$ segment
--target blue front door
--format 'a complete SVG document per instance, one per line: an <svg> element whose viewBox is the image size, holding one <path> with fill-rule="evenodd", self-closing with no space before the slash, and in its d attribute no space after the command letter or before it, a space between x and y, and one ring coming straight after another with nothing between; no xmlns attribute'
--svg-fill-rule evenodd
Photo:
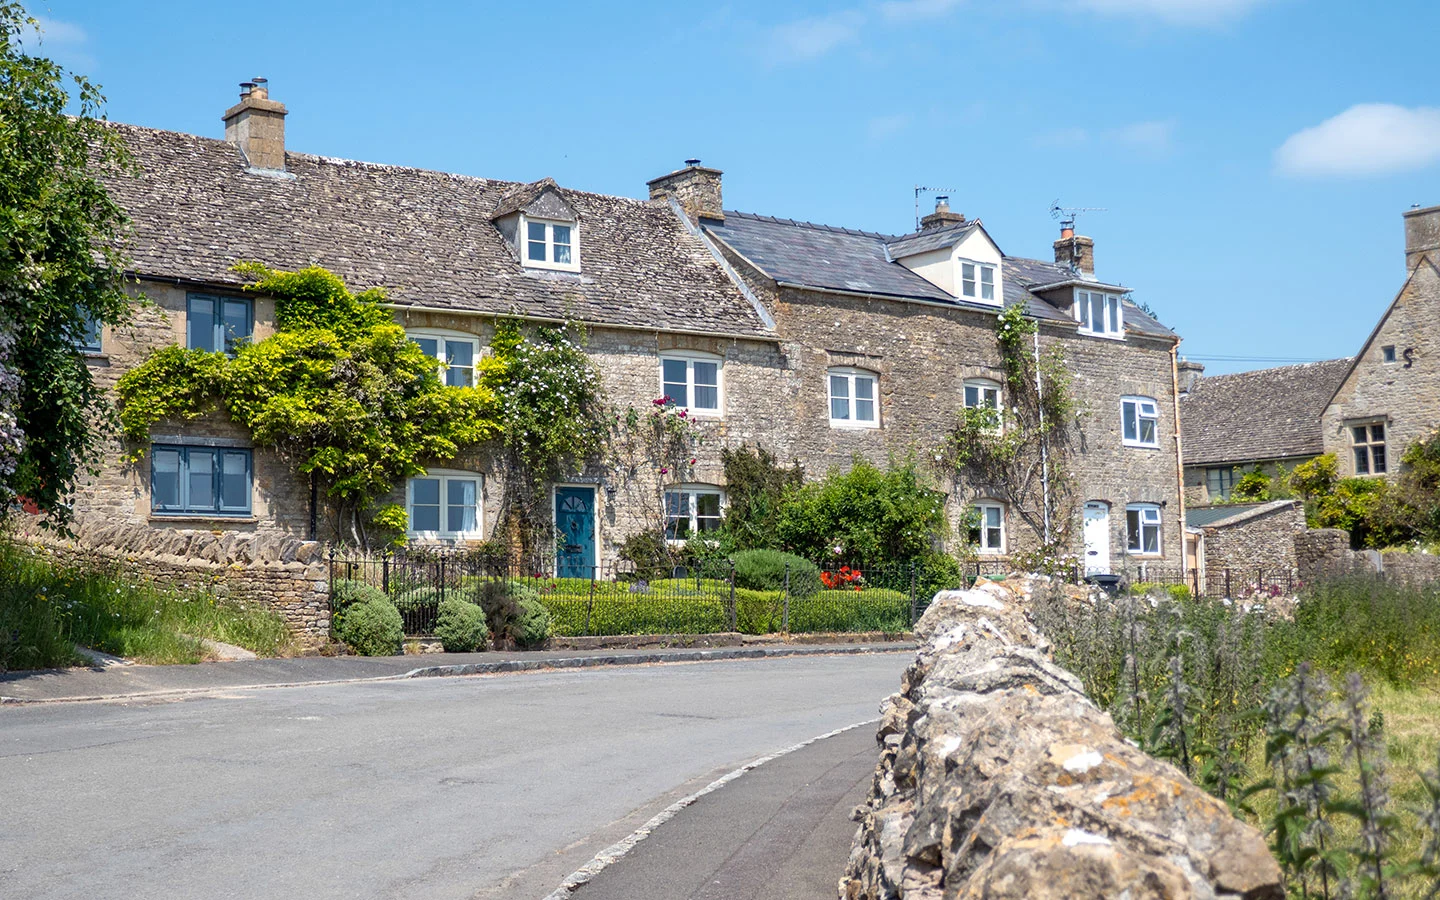
<svg viewBox="0 0 1440 900"><path fill-rule="evenodd" d="M555 509L558 547L557 556L557 578L589 578L593 576L596 557L595 524L595 489L590 487L556 486L555 491Z"/></svg>

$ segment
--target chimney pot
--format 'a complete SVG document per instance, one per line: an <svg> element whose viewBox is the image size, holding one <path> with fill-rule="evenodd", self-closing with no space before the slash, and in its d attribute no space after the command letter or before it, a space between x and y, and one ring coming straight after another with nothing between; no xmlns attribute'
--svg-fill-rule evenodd
<svg viewBox="0 0 1440 900"><path fill-rule="evenodd" d="M285 167L284 117L288 114L284 105L268 98L267 78L257 77L241 84L240 102L228 109L222 117L225 124L225 139L239 149L246 164L252 168L283 171Z"/></svg>
<svg viewBox="0 0 1440 900"><path fill-rule="evenodd" d="M722 171L714 168L702 166L699 159L687 159L683 168L647 182L651 200L673 196L692 223L698 223L701 218L724 221L722 185Z"/></svg>
<svg viewBox="0 0 1440 900"><path fill-rule="evenodd" d="M921 218L921 232L945 227L951 225L962 224L966 222L966 217L960 213L952 212L948 202L948 195L937 195L934 213Z"/></svg>

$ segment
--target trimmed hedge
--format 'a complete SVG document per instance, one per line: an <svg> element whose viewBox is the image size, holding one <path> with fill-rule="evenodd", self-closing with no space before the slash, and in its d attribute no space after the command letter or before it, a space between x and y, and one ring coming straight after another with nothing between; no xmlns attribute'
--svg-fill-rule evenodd
<svg viewBox="0 0 1440 900"><path fill-rule="evenodd" d="M877 588L858 590L823 590L811 598L791 599L789 628L792 633L878 631L892 634L909 630L910 601L908 595L899 591Z"/></svg>
<svg viewBox="0 0 1440 900"><path fill-rule="evenodd" d="M809 597L819 592L823 588L818 567L806 560L796 555L774 550L748 550L736 554L734 558L734 574L736 586L756 590L783 590L787 583L787 569L789 590L792 597Z"/></svg>
<svg viewBox="0 0 1440 900"><path fill-rule="evenodd" d="M475 604L461 599L451 597L440 603L435 628L435 635L441 642L443 649L447 652L470 652L487 649L490 639L490 631L487 625L485 611Z"/></svg>
<svg viewBox="0 0 1440 900"><path fill-rule="evenodd" d="M383 599L372 599L351 604L346 610L337 628L337 636L359 655L370 656L398 655L402 649L404 627L400 613L391 603Z"/></svg>

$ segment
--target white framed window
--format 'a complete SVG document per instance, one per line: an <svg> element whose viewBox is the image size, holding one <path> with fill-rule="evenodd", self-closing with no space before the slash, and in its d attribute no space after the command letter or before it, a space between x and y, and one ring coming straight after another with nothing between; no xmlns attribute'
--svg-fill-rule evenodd
<svg viewBox="0 0 1440 900"><path fill-rule="evenodd" d="M1159 427L1158 404L1153 398L1138 396L1122 397L1122 442L1124 446L1150 448L1159 448Z"/></svg>
<svg viewBox="0 0 1440 900"><path fill-rule="evenodd" d="M845 367L827 369L830 424L835 427L861 427L874 428L879 426L878 393L878 377L875 373L860 369Z"/></svg>
<svg viewBox="0 0 1440 900"><path fill-rule="evenodd" d="M579 257L578 226L573 222L546 220L523 217L521 221L521 243L522 259L525 266L573 271L580 271Z"/></svg>
<svg viewBox="0 0 1440 900"><path fill-rule="evenodd" d="M477 337L456 332L415 330L406 334L426 354L437 361L437 372L442 383L451 386L473 386L476 382L476 363L480 355L480 343Z"/></svg>
<svg viewBox="0 0 1440 900"><path fill-rule="evenodd" d="M664 495L666 516L665 535L667 540L683 542L693 535L703 535L720 530L724 493L721 488L711 485L696 484L679 486L665 491Z"/></svg>
<svg viewBox="0 0 1440 900"><path fill-rule="evenodd" d="M1078 289L1075 294L1075 307L1076 317L1080 323L1080 332L1111 337L1123 337L1123 317L1121 299L1116 295Z"/></svg>
<svg viewBox="0 0 1440 900"><path fill-rule="evenodd" d="M1386 449L1385 422L1373 422L1348 424L1351 436L1356 476L1385 474L1388 470Z"/></svg>
<svg viewBox="0 0 1440 900"><path fill-rule="evenodd" d="M977 501L971 505L969 524L969 542L980 554L1004 554L1004 508L1002 504L990 501Z"/></svg>
<svg viewBox="0 0 1440 900"><path fill-rule="evenodd" d="M961 296L991 303L996 302L996 267L988 264L965 261L960 261L961 285Z"/></svg>
<svg viewBox="0 0 1440 900"><path fill-rule="evenodd" d="M963 403L965 408L987 410L994 414L994 427L1001 428L1003 423L1003 413L1001 405L1001 385L993 380L976 378L977 379L966 379L963 384Z"/></svg>
<svg viewBox="0 0 1440 900"><path fill-rule="evenodd" d="M1131 555L1162 555L1161 526L1161 511L1159 505L1147 503L1127 504L1126 511L1127 535L1127 549Z"/></svg>
<svg viewBox="0 0 1440 900"><path fill-rule="evenodd" d="M1223 467L1209 467L1205 469L1207 488L1209 499L1213 502L1217 500L1229 500L1235 484L1235 467L1231 466Z"/></svg>
<svg viewBox="0 0 1440 900"><path fill-rule="evenodd" d="M84 354L99 354L103 352L102 338L103 324L86 310L80 310L81 324L80 328L72 337L72 343L77 350Z"/></svg>
<svg viewBox="0 0 1440 900"><path fill-rule="evenodd" d="M665 354L660 357L660 368L662 396L667 397L675 407L687 410L693 414L717 416L721 415L721 382L723 362L720 358L701 354Z"/></svg>
<svg viewBox="0 0 1440 900"><path fill-rule="evenodd" d="M426 475L411 477L407 483L407 498L408 534L416 537L445 539L481 539L483 535L482 476L472 473L445 473L431 472Z"/></svg>

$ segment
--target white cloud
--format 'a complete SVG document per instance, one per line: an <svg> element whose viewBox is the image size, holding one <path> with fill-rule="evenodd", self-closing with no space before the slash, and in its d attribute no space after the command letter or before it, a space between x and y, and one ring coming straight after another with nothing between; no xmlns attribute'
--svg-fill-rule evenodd
<svg viewBox="0 0 1440 900"><path fill-rule="evenodd" d="M1078 7L1102 14L1157 19L1176 24L1191 25L1195 24L1208 25L1242 17L1253 9L1271 2L1273 0L1076 0Z"/></svg>
<svg viewBox="0 0 1440 900"><path fill-rule="evenodd" d="M1440 160L1440 109L1427 107L1407 108L1392 104L1374 103L1355 105L1318 125L1302 130L1291 136L1275 151L1275 166L1280 173L1293 176L1378 175L1418 169Z"/></svg>
<svg viewBox="0 0 1440 900"><path fill-rule="evenodd" d="M1106 131L1104 137L1109 141L1134 150L1153 155L1163 154L1171 150L1174 127L1174 122L1167 120L1155 120L1129 124Z"/></svg>
<svg viewBox="0 0 1440 900"><path fill-rule="evenodd" d="M872 140L882 140L902 131L910 125L912 118L907 112L889 115L873 117L866 123L866 130L868 137Z"/></svg>
<svg viewBox="0 0 1440 900"><path fill-rule="evenodd" d="M910 21L940 17L945 15L960 4L961 0L887 0L879 5L883 17L891 21Z"/></svg>
<svg viewBox="0 0 1440 900"><path fill-rule="evenodd" d="M865 16L857 10L848 10L799 20L774 27L769 31L767 61L774 63L803 61L817 58L842 45L857 40Z"/></svg>

